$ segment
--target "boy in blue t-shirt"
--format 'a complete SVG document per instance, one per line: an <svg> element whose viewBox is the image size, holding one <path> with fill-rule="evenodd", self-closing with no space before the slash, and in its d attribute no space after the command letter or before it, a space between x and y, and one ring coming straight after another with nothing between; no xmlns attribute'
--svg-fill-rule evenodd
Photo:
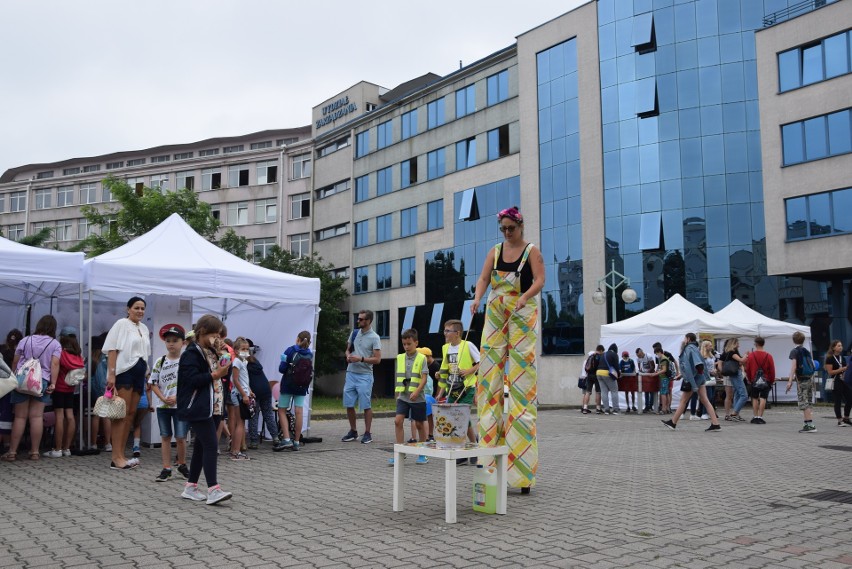
<svg viewBox="0 0 852 569"><path fill-rule="evenodd" d="M636 365L632 358L631 360L628 350L621 353L622 358L619 362L619 369L621 374L618 383L621 388L625 393L626 409L625 413L629 414L632 410L633 413L638 413L636 405L636 391L637 387ZM632 408L631 405L631 398L632 400Z"/></svg>

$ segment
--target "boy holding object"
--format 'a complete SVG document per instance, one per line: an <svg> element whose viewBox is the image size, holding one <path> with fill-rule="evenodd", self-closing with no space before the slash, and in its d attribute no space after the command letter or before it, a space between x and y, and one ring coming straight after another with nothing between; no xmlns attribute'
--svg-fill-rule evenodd
<svg viewBox="0 0 852 569"><path fill-rule="evenodd" d="M413 329L405 329L401 336L404 352L396 357L396 376L395 389L396 397L395 432L397 444L404 444L404 420L410 414L417 427L420 442L426 442L426 402L424 393L428 377L428 364L425 356L417 351L418 337L417 331ZM428 458L422 455L416 460L416 464L428 464ZM390 458L389 465L394 465L394 459Z"/></svg>
<svg viewBox="0 0 852 569"><path fill-rule="evenodd" d="M160 336L166 346L167 353L156 361L148 382L153 393L159 399L160 403L157 408L157 417L161 439L161 453L163 468L161 472L155 479L158 483L168 480L172 477L171 460L171 442L173 435L176 441L178 470L185 478L189 478L189 470L186 464L186 437L188 429L188 423L177 418L177 398L178 370L184 338L184 329L176 324L161 332Z"/></svg>

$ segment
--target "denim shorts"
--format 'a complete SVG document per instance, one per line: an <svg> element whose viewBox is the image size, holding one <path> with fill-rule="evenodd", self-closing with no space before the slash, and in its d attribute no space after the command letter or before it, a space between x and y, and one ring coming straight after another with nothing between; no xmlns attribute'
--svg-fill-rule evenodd
<svg viewBox="0 0 852 569"><path fill-rule="evenodd" d="M346 376L343 393L343 406L346 408L354 408L358 402L359 408L363 411L371 408L371 398L374 379L372 374L358 373L347 371Z"/></svg>
<svg viewBox="0 0 852 569"><path fill-rule="evenodd" d="M42 380L43 395L40 397L36 397L14 391L11 392L11 402L13 406L30 400L43 403L49 406L52 402L52 399L47 390L50 381L46 379Z"/></svg>
<svg viewBox="0 0 852 569"><path fill-rule="evenodd" d="M161 437L166 437L170 438L173 436L177 439L185 439L188 431L188 422L177 419L177 408L157 408L157 416L159 427Z"/></svg>
<svg viewBox="0 0 852 569"><path fill-rule="evenodd" d="M147 365L145 361L140 358L133 367L121 373L116 375L115 380L116 387L121 388L129 388L139 393L143 393L146 380Z"/></svg>
<svg viewBox="0 0 852 569"><path fill-rule="evenodd" d="M668 395L672 393L670 388L671 382L671 378L661 376L660 381L660 389L659 393L662 395Z"/></svg>
<svg viewBox="0 0 852 569"><path fill-rule="evenodd" d="M290 407L291 401L295 407L303 407L305 401L306 395L296 395L283 393L279 395L278 406L279 409L286 409Z"/></svg>

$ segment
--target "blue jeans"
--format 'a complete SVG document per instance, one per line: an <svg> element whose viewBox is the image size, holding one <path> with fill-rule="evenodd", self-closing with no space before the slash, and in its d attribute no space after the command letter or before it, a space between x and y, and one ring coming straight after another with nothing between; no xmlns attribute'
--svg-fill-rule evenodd
<svg viewBox="0 0 852 569"><path fill-rule="evenodd" d="M258 430L261 415L266 427L273 439L277 438L278 434L278 427L272 405L272 394L257 397L257 402L261 412L255 414L249 421L249 441L256 444L260 438L259 428Z"/></svg>
<svg viewBox="0 0 852 569"><path fill-rule="evenodd" d="M742 374L741 372L736 376L730 376L729 378L734 390L733 407L733 413L737 415L746 403L748 399Z"/></svg>

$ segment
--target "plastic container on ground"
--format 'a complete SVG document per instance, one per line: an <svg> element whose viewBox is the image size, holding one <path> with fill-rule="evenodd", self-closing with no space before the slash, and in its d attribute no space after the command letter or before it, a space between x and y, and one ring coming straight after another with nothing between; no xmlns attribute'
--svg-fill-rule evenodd
<svg viewBox="0 0 852 569"><path fill-rule="evenodd" d="M479 512L489 514L496 514L497 484L497 475L495 467L485 467L479 466L474 474L473 481L473 510Z"/></svg>

